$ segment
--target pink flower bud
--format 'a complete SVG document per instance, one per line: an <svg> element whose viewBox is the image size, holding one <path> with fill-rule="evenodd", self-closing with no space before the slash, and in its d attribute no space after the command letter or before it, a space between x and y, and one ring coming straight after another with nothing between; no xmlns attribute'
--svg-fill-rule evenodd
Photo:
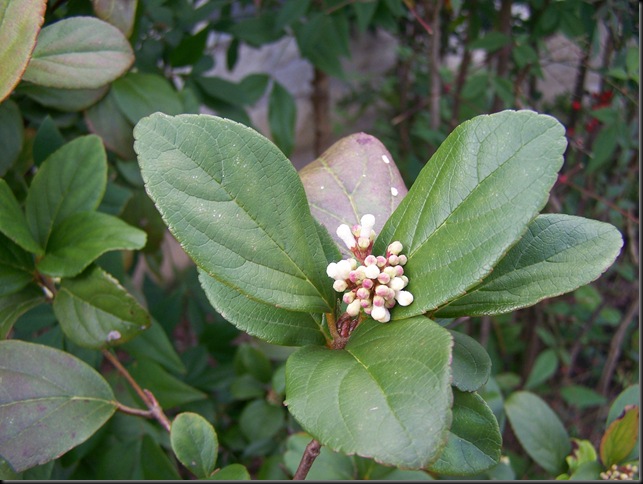
<svg viewBox="0 0 643 484"><path fill-rule="evenodd" d="M407 262L407 256L402 254L403 255L399 255L399 264L401 265L405 265Z"/></svg>
<svg viewBox="0 0 643 484"><path fill-rule="evenodd" d="M343 296L343 302L347 304L353 303L356 297L355 291L351 291L346 293Z"/></svg>
<svg viewBox="0 0 643 484"><path fill-rule="evenodd" d="M360 287L356 292L356 297L359 299L364 300L370 298L370 291L364 287Z"/></svg>
<svg viewBox="0 0 643 484"><path fill-rule="evenodd" d="M362 287L363 287L370 290L373 286L374 284L373 280L367 278L362 281Z"/></svg>
<svg viewBox="0 0 643 484"><path fill-rule="evenodd" d="M391 266L395 266L399 264L399 258L397 255L393 254L388 257L388 262Z"/></svg>
<svg viewBox="0 0 643 484"><path fill-rule="evenodd" d="M391 278L386 272L381 272L377 278L378 282L379 282L382 284L387 284L390 282Z"/></svg>
<svg viewBox="0 0 643 484"><path fill-rule="evenodd" d="M389 295L390 288L384 285L378 285L375 290L375 294L382 297L387 298Z"/></svg>
<svg viewBox="0 0 643 484"><path fill-rule="evenodd" d="M385 302L385 300L383 297L379 296L375 296L373 299L373 306L384 306Z"/></svg>
<svg viewBox="0 0 643 484"><path fill-rule="evenodd" d="M364 264L367 266L376 265L377 263L377 258L371 254L372 255L368 255L364 260Z"/></svg>
<svg viewBox="0 0 643 484"><path fill-rule="evenodd" d="M402 266L400 265L396 266L395 267L395 276L400 277L404 274L404 270Z"/></svg>
<svg viewBox="0 0 643 484"><path fill-rule="evenodd" d="M367 308L371 308L372 306L372 301L369 299L364 299L359 301L362 308L366 309Z"/></svg>
<svg viewBox="0 0 643 484"><path fill-rule="evenodd" d="M383 268L387 263L387 259L385 257L381 256L377 256L376 260L378 261L376 263L379 268Z"/></svg>

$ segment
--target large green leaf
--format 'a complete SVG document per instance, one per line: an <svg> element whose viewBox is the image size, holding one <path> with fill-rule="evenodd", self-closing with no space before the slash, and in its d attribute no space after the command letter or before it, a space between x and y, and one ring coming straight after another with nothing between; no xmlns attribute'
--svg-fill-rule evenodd
<svg viewBox="0 0 643 484"><path fill-rule="evenodd" d="M408 194L386 223L375 244L374 253L382 253L393 239L401 241L408 259L405 271L410 281L407 288L416 298L410 306L396 308L392 313L393 320L427 312L462 294L490 273L496 263L523 234L531 221L544 206L562 163L566 142L562 125L554 118L529 111L504 111L495 114L476 117L462 124L453 131L423 169Z"/></svg>
<svg viewBox="0 0 643 484"><path fill-rule="evenodd" d="M511 394L505 401L505 411L515 435L524 449L531 458L550 474L557 475L564 471L565 458L571 451L570 438L559 418L543 400L535 394L525 391L519 391Z"/></svg>
<svg viewBox="0 0 643 484"><path fill-rule="evenodd" d="M4 100L11 92L22 76L28 63L44 18L47 0L24 0L20 2L9 0L0 0L0 46L0 66L0 103Z"/></svg>
<svg viewBox="0 0 643 484"><path fill-rule="evenodd" d="M117 28L97 18L79 16L60 20L42 29L39 35L31 59L22 77L26 80L44 86L67 89L94 89L111 82L126 72L134 61L134 54L128 41Z"/></svg>
<svg viewBox="0 0 643 484"><path fill-rule="evenodd" d="M24 123L20 109L17 103L10 99L0 102L0 124L3 128L0 132L0 153L2 153L0 160L0 176L4 176L7 171L14 165L20 154L23 146L24 136Z"/></svg>
<svg viewBox="0 0 643 484"><path fill-rule="evenodd" d="M131 72L112 83L114 99L120 110L131 123L135 124L142 118L156 112L161 112L171 115L180 114L183 110L183 106L177 92L172 87L168 80L160 75Z"/></svg>
<svg viewBox="0 0 643 484"><path fill-rule="evenodd" d="M54 227L74 213L95 210L104 194L107 177L107 165L106 154L100 138L94 135L88 135L77 138L58 149L42 163L31 184L26 199L25 208L27 220L36 241L46 249L48 240Z"/></svg>
<svg viewBox="0 0 643 484"><path fill-rule="evenodd" d="M173 451L184 466L201 479L208 477L215 470L218 448L218 439L215 430L209 422L200 415L190 412L183 412L176 416L171 425L170 439Z"/></svg>
<svg viewBox="0 0 643 484"><path fill-rule="evenodd" d="M513 247L484 281L462 297L457 299L437 312L439 317L452 317L463 315L499 314L532 305L545 298L559 295L571 291L596 279L612 264L618 255L623 243L621 235L615 227L609 224L584 218L560 214L544 214L536 218L518 244Z"/></svg>
<svg viewBox="0 0 643 484"><path fill-rule="evenodd" d="M326 263L321 243L297 172L276 146L256 132L235 122L207 115L184 115L173 117L158 113L139 121L135 129L135 145L147 190L170 229L197 265L217 280L259 301L279 307L297 311L328 312L334 305L334 295L325 271Z"/></svg>
<svg viewBox="0 0 643 484"><path fill-rule="evenodd" d="M0 231L14 242L27 251L40 255L43 253L43 250L34 239L32 235L23 212L11 189L4 179L0 179Z"/></svg>
<svg viewBox="0 0 643 484"><path fill-rule="evenodd" d="M150 323L150 318L146 310L110 275L97 266L93 266L76 278L64 278L54 301L53 309L66 336L72 341L82 347L100 349L127 341L146 329Z"/></svg>
<svg viewBox="0 0 643 484"><path fill-rule="evenodd" d="M461 390L471 392L479 389L486 383L490 376L492 363L488 354L484 348L474 339L463 333L455 331L450 331L454 340L452 363L452 384Z"/></svg>
<svg viewBox="0 0 643 484"><path fill-rule="evenodd" d="M343 350L332 350L318 346L305 346L288 357L286 369L286 404L290 412L305 430L326 446L337 451L373 458L380 463L416 469L426 467L438 458L445 444L451 422L451 407L452 401L450 365L452 340L448 331L432 321L421 316L388 324L382 324L369 320L362 321Z"/></svg>
<svg viewBox="0 0 643 484"><path fill-rule="evenodd" d="M306 313L291 311L256 301L211 277L200 269L199 274L199 280L211 304L226 320L235 325L239 329L270 343L289 346L297 346L309 344L325 344L325 338L322 329L322 314Z"/></svg>
<svg viewBox="0 0 643 484"><path fill-rule="evenodd" d="M633 451L639 438L639 407L635 405L626 406L624 413L610 424L606 430L601 440L600 447L600 451L601 461L607 469L614 464L619 464L624 463L629 454Z"/></svg>
<svg viewBox="0 0 643 484"><path fill-rule="evenodd" d="M0 339L5 339L13 327L18 318L29 310L44 302L45 298L41 289L36 284L31 284L14 293L6 295L0 295Z"/></svg>
<svg viewBox="0 0 643 484"><path fill-rule="evenodd" d="M431 471L447 475L469 475L476 474L491 468L498 463L500 457L502 440L498 424L493 413L482 398L476 393L461 392L455 389L453 408L453 422L450 429L446 447L438 460L429 467Z"/></svg>
<svg viewBox="0 0 643 484"><path fill-rule="evenodd" d="M50 347L14 340L0 341L0 377L2 384L0 395L0 407L2 414L0 421L0 454L18 472L52 460L85 441L109 419L117 407L111 388L98 372L74 356Z"/></svg>
<svg viewBox="0 0 643 484"><path fill-rule="evenodd" d="M359 223L362 216L368 213L375 215L374 231L379 232L386 221L406 195L407 190L390 153L378 139L365 133L358 133L343 138L335 143L318 158L299 171L311 207L311 211L315 218L325 226L345 255L350 254L336 234L337 227L341 224L353 225Z"/></svg>
<svg viewBox="0 0 643 484"><path fill-rule="evenodd" d="M73 277L79 274L90 264L101 255L106 252L114 250L130 250L141 249L146 243L146 232L131 226L116 217L98 212L79 212L67 218L54 228L48 243L46 254L36 265L40 272L55 277Z"/></svg>

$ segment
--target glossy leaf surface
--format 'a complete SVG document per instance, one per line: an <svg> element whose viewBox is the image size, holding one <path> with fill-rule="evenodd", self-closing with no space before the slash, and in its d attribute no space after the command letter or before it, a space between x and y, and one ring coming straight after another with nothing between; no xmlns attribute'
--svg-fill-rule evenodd
<svg viewBox="0 0 643 484"><path fill-rule="evenodd" d="M565 458L571 451L570 438L559 418L545 402L535 394L525 391L518 391L511 394L505 401L505 411L512 428L521 445L531 458L550 474L557 475L564 470Z"/></svg>
<svg viewBox="0 0 643 484"><path fill-rule="evenodd" d="M410 281L407 289L416 296L412 305L396 309L392 317L398 319L427 312L460 295L488 275L501 257L522 236L530 222L544 206L562 163L562 156L566 143L563 126L552 117L529 111L505 111L494 114L479 116L463 123L452 132L423 169L408 194L387 222L375 244L374 253L382 253L393 239L401 241L408 259L405 271Z"/></svg>
<svg viewBox="0 0 643 484"><path fill-rule="evenodd" d="M183 115L172 117L161 114L155 114L140 121L135 128L135 145L147 190L173 234L200 268L221 282L254 299L278 307L305 312L328 312L334 305L334 296L325 271L324 254L314 221L310 213L303 188L294 168L277 147L253 130L232 121L205 115Z"/></svg>
<svg viewBox="0 0 643 484"><path fill-rule="evenodd" d="M463 297L457 299L436 313L441 317L468 315L499 314L532 305L545 298L552 297L571 291L596 279L612 264L620 252L623 242L621 235L614 226L599 221L561 214L544 214L538 216L530 225L526 233L498 264L487 278Z"/></svg>
<svg viewBox="0 0 643 484"><path fill-rule="evenodd" d="M127 37L131 35L134 25L138 0L92 0L92 4L95 12L98 17L116 27Z"/></svg>
<svg viewBox="0 0 643 484"><path fill-rule="evenodd" d="M54 312L66 336L75 343L82 347L98 349L116 345L131 339L149 326L150 320L148 313L113 277L98 267L93 266L78 277L63 279L61 286L54 300Z"/></svg>
<svg viewBox="0 0 643 484"><path fill-rule="evenodd" d="M134 160L136 157L133 147L134 140L132 132L133 126L121 111L115 99L114 93L111 89L107 95L94 105L85 111L84 118L90 132L100 136L107 148L115 153L124 160Z"/></svg>
<svg viewBox="0 0 643 484"><path fill-rule="evenodd" d="M2 48L0 52L0 94L0 103L8 96L19 81L29 62L30 56L35 46L37 37L44 19L47 0L25 0L18 2L11 0L0 0L0 44Z"/></svg>
<svg viewBox="0 0 643 484"><path fill-rule="evenodd" d="M21 111L17 103L10 99L0 102L0 125L4 126L0 134L0 152L4 154L0 160L0 176L4 176L7 171L12 167L18 158L23 147L24 135L24 124Z"/></svg>
<svg viewBox="0 0 643 484"><path fill-rule="evenodd" d="M199 478L206 478L214 471L217 459L218 445L218 439L215 430L209 422L199 414L188 412L182 412L173 419L171 427L170 438L172 449L181 463Z"/></svg>
<svg viewBox="0 0 643 484"><path fill-rule="evenodd" d="M60 20L43 28L38 36L37 43L23 78L36 84L49 87L68 89L94 89L111 82L126 72L134 61L134 54L128 41L117 28L97 18L79 16Z"/></svg>
<svg viewBox="0 0 643 484"><path fill-rule="evenodd" d="M21 315L40 304L45 302L44 294L40 288L34 284L27 286L16 292L6 295L0 296L0 339L5 339L15 323Z"/></svg>
<svg viewBox="0 0 643 484"><path fill-rule="evenodd" d="M336 228L343 223L351 226L359 223L362 216L368 213L375 215L375 230L377 234L406 194L407 190L392 156L379 140L365 133L357 133L344 138L335 143L316 160L300 170L300 176L304 185L313 216L324 225L345 255L349 253L344 244L336 235Z"/></svg>
<svg viewBox="0 0 643 484"><path fill-rule="evenodd" d="M0 341L0 374L3 390L0 394L0 407L2 411L0 422L0 454L19 472L54 459L83 442L105 423L115 411L116 405L111 388L98 372L79 359L67 353L46 346L14 340Z"/></svg>
<svg viewBox="0 0 643 484"><path fill-rule="evenodd" d="M171 115L179 114L184 110L180 99L168 80L160 75L131 72L112 83L114 99L120 110L132 125L136 124L140 119L153 113L160 112Z"/></svg>
<svg viewBox="0 0 643 484"><path fill-rule="evenodd" d="M53 228L73 213L95 210L104 194L107 176L107 163L105 151L99 136L89 135L74 139L57 150L45 160L34 177L27 195L25 206L27 221L37 242L45 249Z"/></svg>
<svg viewBox="0 0 643 484"><path fill-rule="evenodd" d="M21 94L25 94L40 104L44 106L56 109L65 112L75 112L84 110L96 103L108 92L110 86L106 85L92 89L62 89L47 87L29 83L22 83L18 90Z"/></svg>
<svg viewBox="0 0 643 484"><path fill-rule="evenodd" d="M49 240L45 256L37 263L37 267L42 273L56 277L73 277L79 274L98 257L106 252L114 250L130 250L141 249L146 243L146 232L129 225L116 217L98 212L79 212L68 217L55 227Z"/></svg>
<svg viewBox="0 0 643 484"><path fill-rule="evenodd" d="M32 235L23 212L11 189L4 179L0 179L0 233L2 233L25 250L40 255L44 252L40 246L34 239Z"/></svg>
<svg viewBox="0 0 643 484"><path fill-rule="evenodd" d="M387 324L366 320L359 325L343 350L331 350L325 347L305 346L288 357L286 369L286 404L290 412L308 433L332 450L373 458L381 463L409 468L423 468L437 459L444 445L451 422L452 396L450 382L450 361L452 340L448 331L423 316Z"/></svg>
<svg viewBox="0 0 643 484"><path fill-rule="evenodd" d="M500 458L502 440L497 421L493 413L482 398L476 393L461 392L455 389L453 408L453 422L450 429L446 447L438 460L430 466L430 470L444 475L468 475L477 474L490 468L497 464Z"/></svg>

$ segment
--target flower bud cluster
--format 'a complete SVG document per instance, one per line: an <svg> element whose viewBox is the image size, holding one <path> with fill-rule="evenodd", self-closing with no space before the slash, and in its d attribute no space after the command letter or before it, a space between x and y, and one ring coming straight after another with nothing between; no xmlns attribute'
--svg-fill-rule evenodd
<svg viewBox="0 0 643 484"><path fill-rule="evenodd" d="M407 306L413 302L413 295L404 289L409 282L403 268L407 261L407 257L401 253L403 246L398 240L390 244L384 256L373 256L371 252L375 233L372 228L374 224L374 217L368 214L361 218L361 225L356 225L351 228L344 224L339 226L337 233L356 257L330 263L327 268L327 275L334 279L333 287L336 292L344 292L343 300L347 305L346 312L355 318L362 310L376 320L383 323L390 321L390 309L397 304Z"/></svg>
<svg viewBox="0 0 643 484"><path fill-rule="evenodd" d="M635 480L634 476L638 473L638 466L629 464L621 466L618 466L614 463L607 471L599 473L602 480Z"/></svg>

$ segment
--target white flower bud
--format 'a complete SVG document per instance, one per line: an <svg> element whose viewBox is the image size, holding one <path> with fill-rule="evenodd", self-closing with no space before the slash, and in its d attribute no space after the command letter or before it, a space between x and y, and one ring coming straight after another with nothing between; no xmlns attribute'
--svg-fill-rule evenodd
<svg viewBox="0 0 643 484"><path fill-rule="evenodd" d="M377 280L382 284L387 284L389 283L391 279L389 275L385 272L383 272L378 275Z"/></svg>
<svg viewBox="0 0 643 484"><path fill-rule="evenodd" d="M364 263L366 266L375 265L377 264L377 258L371 254L372 255L368 255L364 260Z"/></svg>
<svg viewBox="0 0 643 484"><path fill-rule="evenodd" d="M368 289L361 287L356 291L356 297L359 299L363 299L361 300L368 299L370 296L370 292Z"/></svg>
<svg viewBox="0 0 643 484"><path fill-rule="evenodd" d="M402 290L406 285L404 281L404 280L399 277L395 277L390 281L389 286L390 288L396 291Z"/></svg>
<svg viewBox="0 0 643 484"><path fill-rule="evenodd" d="M380 272L379 268L375 265L370 265L365 268L364 272L366 277L370 279L375 279L379 276Z"/></svg>
<svg viewBox="0 0 643 484"><path fill-rule="evenodd" d="M383 271L381 271L385 273L391 278L393 278L397 276L398 275L395 267L392 267L388 266L390 267L385 267Z"/></svg>
<svg viewBox="0 0 643 484"><path fill-rule="evenodd" d="M356 296L355 291L351 291L346 293L343 295L343 302L347 304L349 304L353 302L355 300Z"/></svg>
<svg viewBox="0 0 643 484"><path fill-rule="evenodd" d="M385 307L381 306L373 306L371 313L371 317L377 321L384 323L388 322L390 319L390 313Z"/></svg>
<svg viewBox="0 0 643 484"><path fill-rule="evenodd" d="M342 280L336 280L333 284L333 289L337 292L342 292L346 290L347 289L347 285L346 281Z"/></svg>
<svg viewBox="0 0 643 484"><path fill-rule="evenodd" d="M326 271L327 275L331 278L336 279L337 269L337 263L333 262L329 264L328 265Z"/></svg>
<svg viewBox="0 0 643 484"><path fill-rule="evenodd" d="M407 306L411 304L413 302L414 298L412 294L408 291L407 291L402 290L397 292L395 297L398 303L402 306Z"/></svg>
<svg viewBox="0 0 643 484"><path fill-rule="evenodd" d="M385 299L383 297L379 296L375 296L373 299L373 305L375 306L379 306L383 307L385 303Z"/></svg>
<svg viewBox="0 0 643 484"><path fill-rule="evenodd" d="M393 254L391 254L388 258L388 262L391 266L395 266L399 264L399 258L397 255Z"/></svg>
<svg viewBox="0 0 643 484"><path fill-rule="evenodd" d="M360 238L370 239L371 233L375 223L375 217L371 214L365 214L360 221L361 223Z"/></svg>
<svg viewBox="0 0 643 484"><path fill-rule="evenodd" d="M348 249L354 248L356 244L355 238L349 226L345 224L342 224L338 227L336 232L338 236L346 245Z"/></svg>
<svg viewBox="0 0 643 484"><path fill-rule="evenodd" d="M349 261L347 260L342 260L338 262L337 263L336 267L337 271L337 274L335 278L338 279L344 280L349 278L349 275L351 271L351 266Z"/></svg>
<svg viewBox="0 0 643 484"><path fill-rule="evenodd" d="M358 299L356 299L348 305L346 309L346 311L350 316L354 317L358 315L361 308L361 301Z"/></svg>
<svg viewBox="0 0 643 484"><path fill-rule="evenodd" d="M395 255L399 255L403 248L402 244L398 241L393 241L388 247L387 252L390 254Z"/></svg>
<svg viewBox="0 0 643 484"><path fill-rule="evenodd" d="M354 258L349 258L348 261L352 270L354 270L357 268L358 264L356 259Z"/></svg>
<svg viewBox="0 0 643 484"><path fill-rule="evenodd" d="M399 263L400 265L404 265L408 262L406 261L408 260L406 255L402 254L403 255L399 255Z"/></svg>
<svg viewBox="0 0 643 484"><path fill-rule="evenodd" d="M368 238L359 236L357 244L362 249L367 249L369 246L371 242L372 241Z"/></svg>

